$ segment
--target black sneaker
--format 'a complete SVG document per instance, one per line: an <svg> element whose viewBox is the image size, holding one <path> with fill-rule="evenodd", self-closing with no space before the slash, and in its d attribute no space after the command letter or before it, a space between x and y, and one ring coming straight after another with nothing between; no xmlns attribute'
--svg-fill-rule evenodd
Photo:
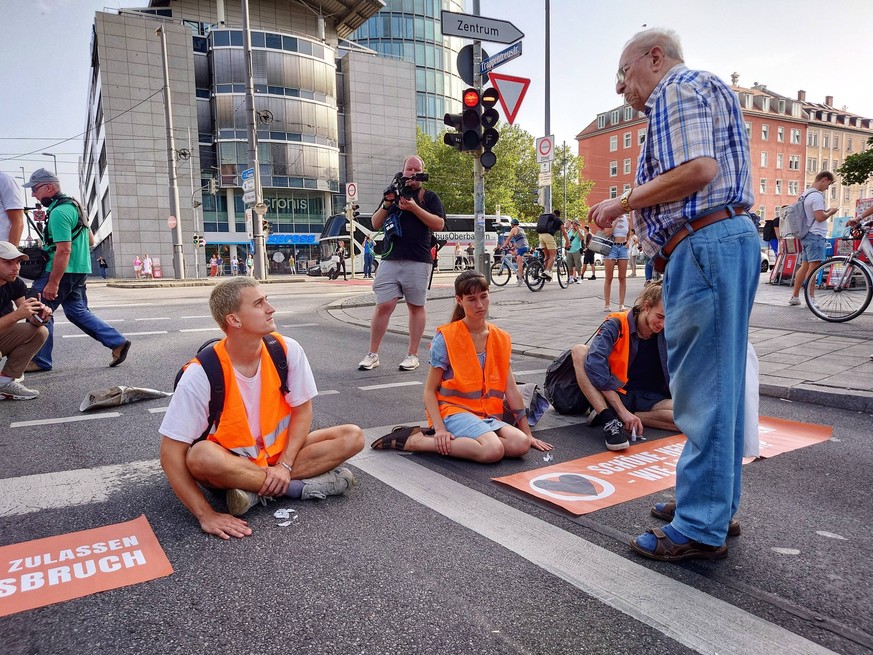
<svg viewBox="0 0 873 655"><path fill-rule="evenodd" d="M615 451L627 449L630 445L627 434L623 428L622 422L617 418L611 420L604 425L603 430L605 437L605 443L608 450Z"/></svg>

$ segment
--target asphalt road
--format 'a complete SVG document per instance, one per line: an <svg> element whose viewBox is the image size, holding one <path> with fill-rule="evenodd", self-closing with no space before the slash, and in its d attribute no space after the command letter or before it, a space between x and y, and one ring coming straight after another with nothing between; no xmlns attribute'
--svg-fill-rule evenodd
<svg viewBox="0 0 873 655"><path fill-rule="evenodd" d="M741 537L730 541L730 558L719 563L660 564L637 558L626 545L630 536L660 523L647 514L653 501L670 497L669 490L576 518L491 482L493 477L546 465L540 453L488 467L438 458L367 450L350 462L360 483L346 496L319 502L290 502L255 508L246 516L255 532L250 538L226 543L204 534L170 490L157 464L158 429L168 400L157 399L88 414L89 420L47 423L51 419L81 418L78 407L87 391L121 384L170 390L175 373L203 341L218 334L207 311L208 288L125 290L100 287L89 291L92 308L134 341L127 363L110 370L108 350L58 319L55 370L26 380L44 394L34 402L0 402L0 541L0 546L126 521L145 514L175 571L171 576L0 618L2 653L679 653L873 652L873 565L867 556L873 510L866 498L871 468L869 415L762 398L761 414L833 426L832 440L745 466ZM393 364L405 356L405 337L389 334L381 352L383 367L367 373L355 369L367 345L367 331L335 321L323 309L332 299L369 290L319 281L269 286L281 331L297 339L307 351L321 394L314 402L316 426L352 421L367 429L368 442L396 425L423 420L420 396L425 371L399 372ZM539 437L555 443L554 464L603 451L600 432L549 413L538 428ZM543 360L518 356L512 360L520 381L542 382ZM301 518L290 527L279 527L271 512L277 507L294 507Z"/></svg>

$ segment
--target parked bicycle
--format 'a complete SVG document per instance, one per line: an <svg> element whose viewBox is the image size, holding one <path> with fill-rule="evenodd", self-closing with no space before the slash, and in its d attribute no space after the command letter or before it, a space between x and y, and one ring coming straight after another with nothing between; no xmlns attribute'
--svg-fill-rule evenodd
<svg viewBox="0 0 873 655"><path fill-rule="evenodd" d="M864 313L873 299L873 273L869 266L873 259L873 245L870 240L873 229L873 218L862 225L850 226L842 239L848 241L860 239L859 245L850 255L835 256L825 260L811 272L804 290L807 305L817 317L830 322L845 322L851 320ZM814 294L809 293L812 287Z"/></svg>

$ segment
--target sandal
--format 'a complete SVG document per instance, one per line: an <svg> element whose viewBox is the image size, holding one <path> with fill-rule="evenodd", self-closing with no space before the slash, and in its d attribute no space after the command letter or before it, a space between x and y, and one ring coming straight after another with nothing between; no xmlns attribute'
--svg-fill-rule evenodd
<svg viewBox="0 0 873 655"><path fill-rule="evenodd" d="M420 433L433 436L434 432L433 428L428 428L424 430L419 426L395 426L390 433L379 438L371 443L371 448L376 449L390 449L403 451L407 441L412 435Z"/></svg>
<svg viewBox="0 0 873 655"><path fill-rule="evenodd" d="M676 505L675 499L664 503L656 503L651 510L651 514L655 517L667 521L672 521L675 515ZM732 537L741 535L741 527L739 523L736 519L731 519L728 526L727 535Z"/></svg>
<svg viewBox="0 0 873 655"><path fill-rule="evenodd" d="M645 532L655 535L656 543L653 551L646 550L639 545L636 538L632 539L629 544L632 549L644 557L660 561L674 562L690 559L708 559L715 560L727 558L728 550L726 543L719 546L712 546L691 540L683 544L674 543L660 528L654 528Z"/></svg>

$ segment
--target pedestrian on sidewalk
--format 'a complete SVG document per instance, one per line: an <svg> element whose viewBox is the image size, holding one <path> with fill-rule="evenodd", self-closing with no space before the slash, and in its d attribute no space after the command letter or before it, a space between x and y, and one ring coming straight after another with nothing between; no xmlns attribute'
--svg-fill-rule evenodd
<svg viewBox="0 0 873 655"><path fill-rule="evenodd" d="M108 264L103 256L98 256L97 261L100 271L102 279L107 279L107 272Z"/></svg>
<svg viewBox="0 0 873 655"><path fill-rule="evenodd" d="M366 279L372 279L372 273L374 258L374 244L372 238L368 235L364 238L363 249L364 266L363 277Z"/></svg>
<svg viewBox="0 0 873 655"><path fill-rule="evenodd" d="M645 113L648 120L634 185L619 198L604 200L590 209L590 217L603 229L623 215L634 210L634 224L644 253L655 258L655 270L667 268L663 288L670 388L674 399L674 421L688 438L676 470L676 502L670 525L650 530L632 540L631 547L640 554L656 560L719 559L727 556L726 534L740 499L744 442L744 394L749 320L760 277L759 236L747 213L755 201L750 173L749 145L739 99L731 87L711 73L686 68L678 36L672 30L650 29L637 33L623 48L616 77L616 90L634 110ZM659 517L670 513L656 507Z"/></svg>
<svg viewBox="0 0 873 655"><path fill-rule="evenodd" d="M821 261L825 260L827 245L827 226L826 221L839 211L837 206L826 211L824 193L835 181L834 175L829 171L822 171L816 175L814 183L802 194L804 217L809 227L809 231L801 240L802 249L801 254L802 266L795 274L792 295L788 300L788 305L800 305L799 294L801 287L807 285L808 277ZM808 288L808 295L810 303L814 304L815 284Z"/></svg>
<svg viewBox="0 0 873 655"><path fill-rule="evenodd" d="M569 283L578 283L580 280L580 272L582 268L582 250L584 246L584 235L582 231L578 220L574 219L570 221L570 229L568 230L569 242L569 246L567 252L567 261L569 269L568 273Z"/></svg>
<svg viewBox="0 0 873 655"><path fill-rule="evenodd" d="M153 268L153 261L147 253L146 253L142 261L142 272L143 276L149 279L154 279Z"/></svg>
<svg viewBox="0 0 873 655"><path fill-rule="evenodd" d="M580 274L580 280L585 278L585 274L588 266L591 265L591 276L587 279L596 280L595 263L595 253L589 247L592 236L589 225L584 225L584 239L583 262Z"/></svg>
<svg viewBox="0 0 873 655"><path fill-rule="evenodd" d="M313 398L318 392L305 352L296 341L276 333L275 310L257 282L247 277L235 277L217 284L210 296L210 311L226 336L209 350L219 366L221 380L228 380L219 417L210 425L212 385L200 359L191 360L181 376L161 425L160 462L175 494L199 521L202 531L225 539L248 536L253 532L245 520L237 518L259 503L266 504L266 498L319 499L344 493L356 483L352 471L340 465L363 448L363 432L357 425L340 425L311 431ZM215 511L198 485L225 491L228 514ZM279 370L269 349L279 347L284 366ZM259 415L259 423L247 420Z"/></svg>
<svg viewBox="0 0 873 655"><path fill-rule="evenodd" d="M125 362L131 343L124 335L91 312L88 306L86 291L87 276L91 273L90 245L93 235L83 219L83 212L76 201L62 193L58 178L44 168L33 173L24 187L32 189L32 195L46 207L47 213L44 232L45 248L49 257L44 274L32 284L31 292L55 312L59 306L63 306L66 319L86 334L111 350L110 368ZM49 335L45 343L27 367L28 373L52 370L53 332L53 319L47 322Z"/></svg>
<svg viewBox="0 0 873 655"><path fill-rule="evenodd" d="M617 270L618 282L619 306L618 311L622 312L627 310L624 304L626 292L626 284L627 268L629 256L627 243L629 228L629 221L625 214L616 219L610 228L605 229L604 234L612 237L613 244L609 253L604 256L603 263L605 273L604 288L604 312L612 312L610 301L612 284L614 274Z"/></svg>
<svg viewBox="0 0 873 655"><path fill-rule="evenodd" d="M142 275L142 261L139 256L140 255L136 255L133 262L133 266L135 275L135 279L141 279Z"/></svg>
<svg viewBox="0 0 873 655"><path fill-rule="evenodd" d="M433 434L416 432L403 436L392 433L371 444L374 449L393 449L411 452L430 452L483 463L495 463L506 457L521 457L532 448L543 451L552 450L552 445L532 437L522 397L510 369L511 339L507 333L486 321L489 305L489 287L484 275L475 271L464 271L455 280L455 307L450 323L439 327L431 345L429 371L424 390L424 405ZM504 421L504 397L514 417L515 425Z"/></svg>

